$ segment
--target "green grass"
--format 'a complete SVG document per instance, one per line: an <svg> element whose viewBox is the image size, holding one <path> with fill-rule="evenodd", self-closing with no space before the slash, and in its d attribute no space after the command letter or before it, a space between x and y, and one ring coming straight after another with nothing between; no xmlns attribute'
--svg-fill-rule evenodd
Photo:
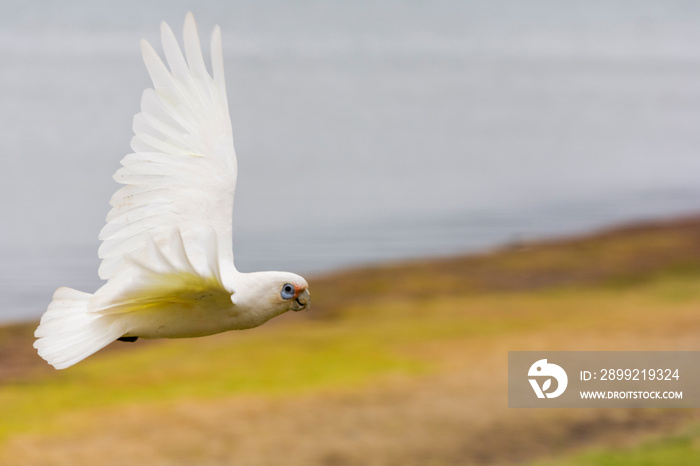
<svg viewBox="0 0 700 466"><path fill-rule="evenodd" d="M0 386L0 406L4 407L0 422L0 440L16 432L41 431L51 427L49 420L64 413L138 403L160 402L182 398L220 398L241 395L284 397L306 392L337 388L348 389L394 375L421 375L438 369L434 363L406 350L422 343L440 342L503 334L530 328L547 320L548 312L523 314L522 300L516 296L504 302L490 298L476 302L467 298L436 299L420 303L406 301L347 309L340 318L331 320L305 321L257 331L234 332L210 338L166 341L142 347L136 344L124 351L96 355L73 367L37 381L12 383Z"/></svg>
<svg viewBox="0 0 700 466"><path fill-rule="evenodd" d="M671 435L645 441L638 445L626 448L610 449L593 449L555 460L532 463L532 466L658 466L694 466L700 464L700 426L695 426L684 433L675 435Z"/></svg>
<svg viewBox="0 0 700 466"><path fill-rule="evenodd" d="M683 309L689 302L700 302L700 277L659 277L640 289L629 289L623 293L604 288L587 290L565 289L498 295L437 297L418 301L397 301L348 308L331 320L294 322L264 330L229 333L210 338L169 341L138 347L138 343L124 351L96 355L69 369L41 380L0 386L0 406L4 407L0 421L0 440L16 432L41 431L52 426L47 421L64 413L138 403L160 402L184 398L221 398L239 395L282 397L335 388L350 389L394 375L416 376L439 370L439 362L420 357L419 345L483 339L504 339L509 335L539 332L551 328L586 330L606 326L626 325L631 317L639 322L673 306Z"/></svg>
<svg viewBox="0 0 700 466"><path fill-rule="evenodd" d="M73 368L38 382L8 384L0 387L0 406L4 407L0 421L0 439L17 432L43 430L51 425L47 420L65 413L135 403L160 402L181 398L213 398L240 395L287 396L309 391L337 387L351 387L382 375L423 373L428 367L426 363L390 351L392 347L375 334L357 334L334 325L307 323L303 325L290 325L256 335L232 334L210 339L169 341L123 352L98 355Z"/></svg>

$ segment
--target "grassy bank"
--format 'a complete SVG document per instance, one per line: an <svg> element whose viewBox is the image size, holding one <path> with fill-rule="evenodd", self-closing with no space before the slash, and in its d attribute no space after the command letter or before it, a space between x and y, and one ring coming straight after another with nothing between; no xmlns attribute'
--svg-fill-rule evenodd
<svg viewBox="0 0 700 466"><path fill-rule="evenodd" d="M118 464L138 458L139 464L279 464L300 465L403 464L500 464L553 460L575 464L607 464L598 458L633 458L642 449L694 449L696 410L508 410L507 405L507 350L700 350L700 217L687 220L615 230L590 237L515 246L483 255L401 264L344 272L310 280L314 303L310 313L287 315L259 329L191 340L119 343L68 370L56 373L37 358L31 348L31 325L0 330L0 407L0 464Z"/></svg>

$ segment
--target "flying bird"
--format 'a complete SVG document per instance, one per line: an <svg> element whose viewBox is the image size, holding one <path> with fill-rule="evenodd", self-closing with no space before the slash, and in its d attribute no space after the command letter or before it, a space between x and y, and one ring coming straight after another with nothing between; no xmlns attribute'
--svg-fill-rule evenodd
<svg viewBox="0 0 700 466"><path fill-rule="evenodd" d="M116 340L133 341L138 338L183 338L209 335L225 331L252 328L290 310L299 311L311 305L308 284L300 275L277 271L244 273L235 270L232 246L232 217L237 168L224 76L221 31L216 25L211 38L212 75L207 71L193 14L187 13L183 34L184 56L173 32L165 22L161 23L161 39L167 66L148 42L142 39L141 52L154 87L144 90L141 101L141 111L133 119L132 153L126 155L114 177L123 186L112 196L105 226L101 231L99 276L107 282L93 294L65 287L57 289L35 332L37 353L56 369L64 369L75 364Z"/></svg>

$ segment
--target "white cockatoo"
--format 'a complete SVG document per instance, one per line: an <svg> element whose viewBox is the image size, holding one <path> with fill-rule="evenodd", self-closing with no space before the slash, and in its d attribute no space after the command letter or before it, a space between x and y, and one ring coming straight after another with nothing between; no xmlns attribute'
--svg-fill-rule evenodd
<svg viewBox="0 0 700 466"><path fill-rule="evenodd" d="M298 311L310 306L308 284L300 275L283 272L240 273L234 268L232 246L232 213L237 170L224 76L221 34L218 26L214 29L211 41L212 78L206 68L193 15L188 12L184 26L184 56L170 27L162 22L160 35L168 68L146 40L141 42L143 58L154 87L143 92L140 112L133 119L132 153L124 157L114 179L124 185L110 199L111 208L101 233L99 277L108 281L92 295L65 287L58 288L35 333L37 353L56 369L64 369L80 361L116 340L133 341L137 338L179 338L203 336L230 330L256 327L289 310Z"/></svg>

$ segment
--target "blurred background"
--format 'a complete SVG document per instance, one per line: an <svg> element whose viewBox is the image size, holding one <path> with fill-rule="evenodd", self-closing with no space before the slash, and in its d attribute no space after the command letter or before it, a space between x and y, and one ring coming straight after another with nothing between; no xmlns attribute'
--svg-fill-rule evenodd
<svg viewBox="0 0 700 466"><path fill-rule="evenodd" d="M700 465L700 411L691 409L508 409L507 404L507 351L541 350L700 351L700 2L675 0L309 1L208 1L122 0L118 2L0 0L0 140L2 144L0 219L0 465L126 464L296 466L524 464L543 465ZM117 184L110 178L130 149L131 123L149 79L140 58L139 39L146 38L160 51L159 22L165 19L179 36L186 11L193 10L205 43L215 23L222 27L229 99L239 170L234 216L234 249L239 270L282 269L307 276L314 302L310 312L285 314L257 329L188 340L117 342L66 371L54 371L32 349L34 327L56 287L63 285L91 292L102 284L97 276L97 238Z"/></svg>
<svg viewBox="0 0 700 466"><path fill-rule="evenodd" d="M186 10L194 11L204 42L216 23L221 26L239 175L234 217L236 264L240 270L287 269L309 274L386 260L451 254L542 237L559 236L626 221L678 215L700 209L700 5L692 1L538 1L322 2L124 0L119 2L1 0L0 5L0 137L3 142L3 181L0 185L0 322L39 317L59 284L90 291L98 287L96 250L109 199L119 185L110 178L129 149L132 116L138 111L141 92L150 84L139 53L139 39L146 38L159 49L159 22L164 19L179 33Z"/></svg>

